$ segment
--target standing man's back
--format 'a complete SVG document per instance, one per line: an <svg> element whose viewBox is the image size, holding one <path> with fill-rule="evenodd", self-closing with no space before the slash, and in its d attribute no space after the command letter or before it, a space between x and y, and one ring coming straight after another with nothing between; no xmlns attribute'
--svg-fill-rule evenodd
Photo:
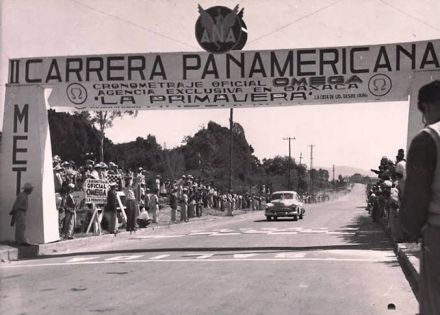
<svg viewBox="0 0 440 315"><path fill-rule="evenodd" d="M411 240L416 241L422 236L422 253L420 270L419 297L421 315L440 314L440 81L435 81L422 87L419 92L418 103L419 109L423 114L424 121L427 125L412 141L407 157L407 171L401 216L404 229Z"/></svg>

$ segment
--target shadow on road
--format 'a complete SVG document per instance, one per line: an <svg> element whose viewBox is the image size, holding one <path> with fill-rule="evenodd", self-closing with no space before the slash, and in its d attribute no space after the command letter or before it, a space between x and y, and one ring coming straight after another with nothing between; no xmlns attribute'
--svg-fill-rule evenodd
<svg viewBox="0 0 440 315"><path fill-rule="evenodd" d="M353 219L351 223L341 228L340 231L345 232L356 232L354 233L349 233L341 235L344 241L350 244L354 244L364 246L370 249L377 250L382 250L380 249L388 250L394 248L391 242L385 233L383 229L379 224L372 221L371 217L365 214L361 214Z"/></svg>
<svg viewBox="0 0 440 315"><path fill-rule="evenodd" d="M318 251L341 250L372 250L371 246L360 244L354 245L334 245L312 246L267 246L245 247L198 247L158 248L132 249L111 250L105 251L87 251L81 252L50 255L44 255L32 258L28 260L39 259L55 258L68 257L90 255L122 254L149 253L176 252L229 252L249 254L252 253L259 253L263 252L267 253L284 251L288 252L303 251Z"/></svg>
<svg viewBox="0 0 440 315"><path fill-rule="evenodd" d="M267 219L254 220L253 222L257 223L266 222L264 223L271 222L276 222L291 221L295 221L291 218L287 218L287 217L285 218L279 218L275 220L269 221L265 220ZM298 221L300 221L299 219Z"/></svg>

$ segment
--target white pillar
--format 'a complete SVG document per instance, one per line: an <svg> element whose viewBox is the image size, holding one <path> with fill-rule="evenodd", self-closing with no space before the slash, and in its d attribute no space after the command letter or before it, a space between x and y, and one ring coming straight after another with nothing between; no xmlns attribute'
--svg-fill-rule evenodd
<svg viewBox="0 0 440 315"><path fill-rule="evenodd" d="M58 225L58 214L55 203L54 186L52 164L52 154L48 121L46 104L44 98L44 88L37 86L7 86L5 96L4 119L0 149L0 241L14 240L14 228L10 226L10 211L14 202L16 194L20 191L25 182L29 182L35 187L29 198L29 205L26 220L26 238L32 243L47 243L59 240Z"/></svg>
<svg viewBox="0 0 440 315"><path fill-rule="evenodd" d="M410 104L408 116L408 121L407 144L407 152L412 140L419 131L425 127L422 121L422 115L417 106L418 100L418 93L420 88L425 85L435 80L440 80L440 71L418 71L414 73L414 74L411 86L410 99Z"/></svg>

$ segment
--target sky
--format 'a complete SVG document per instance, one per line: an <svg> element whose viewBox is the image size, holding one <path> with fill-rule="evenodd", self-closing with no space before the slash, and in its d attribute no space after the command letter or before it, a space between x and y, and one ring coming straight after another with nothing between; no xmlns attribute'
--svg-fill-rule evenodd
<svg viewBox="0 0 440 315"><path fill-rule="evenodd" d="M98 54L201 51L194 35L194 26L198 16L197 7L199 3L205 8L216 5L221 5L233 8L238 2L244 9L244 17L248 30L248 41L243 50L285 49L382 44L433 39L440 39L440 0L320 0L290 1L272 0L224 1L154 0L149 1L77 0L23 0L19 1L3 0L1 4L1 31L0 96L3 100L9 58ZM253 109L234 109L234 120L243 126L249 143L254 147L256 155L259 159L288 154L288 145L284 137L296 137L292 144L292 155L297 161L301 152L305 163L310 164L310 144L315 145L313 164L321 166L344 165L366 169L375 168L383 154L393 159L399 148L406 148L408 116L408 102L272 107ZM180 145L184 136L192 135L211 120L228 127L229 109L193 110L141 111L135 119L128 117L115 121L113 127L107 131L107 136L115 143L130 141L139 136L155 135L159 143L169 148ZM2 105L0 105L0 129L3 121Z"/></svg>

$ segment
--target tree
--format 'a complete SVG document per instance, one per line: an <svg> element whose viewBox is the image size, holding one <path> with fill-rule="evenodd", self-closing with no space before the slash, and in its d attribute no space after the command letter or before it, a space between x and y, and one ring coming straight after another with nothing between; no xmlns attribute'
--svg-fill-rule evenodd
<svg viewBox="0 0 440 315"><path fill-rule="evenodd" d="M338 174L338 179L336 183L337 188L340 189L344 188L345 187L347 182L346 181L344 177L340 174L339 176Z"/></svg>
<svg viewBox="0 0 440 315"><path fill-rule="evenodd" d="M55 155L59 155L62 159L75 161L77 163L83 163L85 158L86 153L90 152L97 156L99 154L96 150L99 146L100 141L97 135L98 132L88 121L78 114L74 115L63 112L56 113L52 108L48 112L48 117L52 146L52 153ZM112 146L111 140L105 139L105 143L107 147Z"/></svg>
<svg viewBox="0 0 440 315"><path fill-rule="evenodd" d="M105 160L114 162L124 169L134 169L140 167L150 171L150 175L160 174L166 178L175 179L183 174L190 174L196 177L201 177L206 181L213 181L220 190L229 187L228 167L229 145L229 129L211 121L192 136L186 136L179 147L168 149L162 148L158 143L154 135L148 134L146 138L139 136L133 141L124 143L114 144L104 136L105 128L109 127L115 118L122 117L123 113L107 116L104 111L100 114L90 113L79 113L72 115L65 113L59 113L49 110L49 120L53 152L66 160L72 160L80 164L84 162L86 153L92 152L97 156L105 156ZM240 192L253 191L258 191L258 187L265 185L273 190L286 190L288 179L288 172L289 158L285 156L278 156L260 161L254 154L254 148L247 142L244 129L237 123L233 124L233 150L234 154L233 173L233 189ZM312 177L313 188L324 189L330 187L328 171L321 169L309 171L304 164L298 165L293 158L290 162L292 188L304 193L310 189L309 175ZM104 152L98 153L100 146L101 134L104 138ZM336 187L344 187L345 181L341 176ZM95 126L92 126L91 120L95 121ZM102 125L98 125L100 117ZM104 128L102 132L96 128Z"/></svg>
<svg viewBox="0 0 440 315"><path fill-rule="evenodd" d="M230 133L229 129L214 122L210 121L206 128L202 128L193 136L186 136L183 141L182 151L184 155L185 163L185 169L195 176L202 176L208 180L217 182L219 187L228 187L229 153L229 137ZM234 187L242 187L247 182L252 181L252 177L257 173L259 162L257 158L253 155L253 149L246 140L244 129L240 124L234 123L232 130L233 138L233 153L234 155L232 168Z"/></svg>
<svg viewBox="0 0 440 315"><path fill-rule="evenodd" d="M155 136L151 135L147 135L147 138L137 137L135 141L113 145L110 149L105 151L106 157L114 161L119 165L127 169L132 169L140 167L156 173L163 173L166 168L165 158L161 147L157 142Z"/></svg>
<svg viewBox="0 0 440 315"><path fill-rule="evenodd" d="M323 188L327 188L330 186L329 179L329 173L327 170L323 169L319 169L317 173L317 180L316 184L318 188L323 189Z"/></svg>
<svg viewBox="0 0 440 315"><path fill-rule="evenodd" d="M163 150L163 154L166 166L165 176L168 177L172 179L176 179L184 170L184 156L181 149L168 150L164 149L166 150Z"/></svg>
<svg viewBox="0 0 440 315"><path fill-rule="evenodd" d="M363 177L361 174L357 173L356 173L351 176L350 177L350 181L354 183L362 183Z"/></svg>
<svg viewBox="0 0 440 315"><path fill-rule="evenodd" d="M81 116L82 116L89 121L91 125L95 126L99 132L100 145L99 158L100 161L104 161L104 148L105 130L113 126L113 121L117 118L121 118L125 115L133 116L133 118L137 116L138 112L136 111L123 111L125 112L117 111L92 111L90 112L81 112Z"/></svg>
<svg viewBox="0 0 440 315"><path fill-rule="evenodd" d="M273 158L263 159L261 164L256 167L264 172L265 180L272 183L275 190L283 189L287 189L288 180L289 156L276 156ZM297 189L299 191L306 191L308 187L307 177L308 178L306 166L303 164L300 165L296 163L294 159L290 159L291 171L291 185L293 189Z"/></svg>

